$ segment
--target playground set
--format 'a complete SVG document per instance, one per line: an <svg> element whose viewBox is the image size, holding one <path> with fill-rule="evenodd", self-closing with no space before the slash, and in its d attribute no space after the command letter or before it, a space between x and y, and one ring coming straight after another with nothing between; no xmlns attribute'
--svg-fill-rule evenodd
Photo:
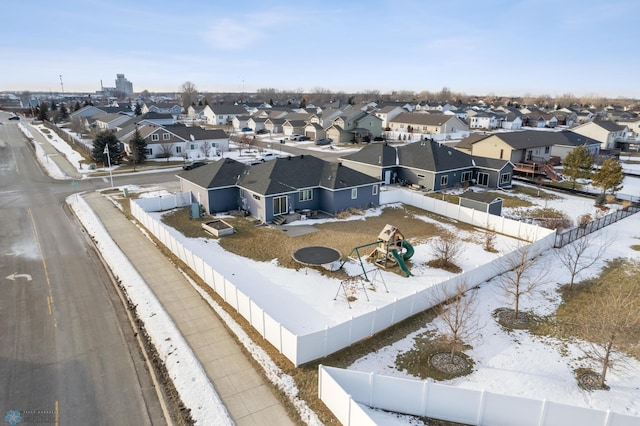
<svg viewBox="0 0 640 426"><path fill-rule="evenodd" d="M376 266L386 269L397 266L402 270L406 277L412 276L405 262L410 259L414 254L414 249L401 232L394 226L387 224L379 234L377 241L355 247L343 262L341 268L348 259L359 262L366 280L368 280L366 269L363 262L363 254L362 250L375 245L375 249L364 258L371 259Z"/></svg>

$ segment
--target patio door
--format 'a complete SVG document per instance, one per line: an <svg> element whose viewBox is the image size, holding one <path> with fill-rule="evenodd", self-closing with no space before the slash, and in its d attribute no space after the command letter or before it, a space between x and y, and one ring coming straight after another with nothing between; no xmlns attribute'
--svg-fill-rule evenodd
<svg viewBox="0 0 640 426"><path fill-rule="evenodd" d="M273 200L273 215L277 215L286 214L288 211L287 200L288 196L281 196L279 197L274 197Z"/></svg>
<svg viewBox="0 0 640 426"><path fill-rule="evenodd" d="M480 186L488 186L489 178L489 174L487 173L480 172L478 173L477 184Z"/></svg>

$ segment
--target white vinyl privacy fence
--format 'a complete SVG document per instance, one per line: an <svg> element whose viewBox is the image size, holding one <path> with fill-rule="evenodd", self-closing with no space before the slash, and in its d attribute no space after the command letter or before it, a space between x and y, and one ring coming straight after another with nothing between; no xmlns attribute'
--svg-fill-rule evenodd
<svg viewBox="0 0 640 426"><path fill-rule="evenodd" d="M567 405L545 400L539 400L468 389L425 381L414 380L328 367L319 365L319 397L343 425L352 425L363 426L376 424L363 406L416 416L426 417L472 425L510 426L514 425L525 426L578 425L583 426L637 426L640 422L640 418L611 412Z"/></svg>
<svg viewBox="0 0 640 426"><path fill-rule="evenodd" d="M158 206L167 206L170 201L163 197L161 202L154 203L149 199L131 200L131 211L134 217L178 257L193 270L232 307L237 311L268 341L296 366L321 358L353 344L433 306L437 300L437 295L451 294L451 290L461 283L468 289L488 280L507 269L510 262L500 258L493 264L486 264L401 298L395 299L388 304L339 324L301 335L295 334L273 318L265 309L254 302L249 294L245 294L231 281L217 272L199 256L188 249L168 231L166 226L146 213ZM380 196L387 202L401 202L481 227L489 227L493 230L531 242L527 251L528 256L533 257L553 246L555 235L554 231L453 205L405 190L383 191ZM178 194L175 201L177 206L184 202L189 203L190 197ZM502 257L517 255L514 251ZM503 270L498 269L495 265L502 265Z"/></svg>

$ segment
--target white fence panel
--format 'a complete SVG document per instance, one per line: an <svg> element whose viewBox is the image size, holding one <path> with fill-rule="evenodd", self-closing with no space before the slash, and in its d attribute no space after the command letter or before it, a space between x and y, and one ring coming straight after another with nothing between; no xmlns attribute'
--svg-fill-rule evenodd
<svg viewBox="0 0 640 426"><path fill-rule="evenodd" d="M361 401L369 401L368 405L390 411L399 412L420 416L424 411L423 399L425 388L430 383L418 381L372 374L369 380L372 386L371 390L365 389L361 392L368 393L372 395ZM356 395L351 395L357 400Z"/></svg>
<svg viewBox="0 0 640 426"><path fill-rule="evenodd" d="M294 363L296 367L309 360L299 357L298 352L301 345L299 337L287 329L280 325L280 339L276 342L269 340L275 347L279 349L282 354Z"/></svg>
<svg viewBox="0 0 640 426"><path fill-rule="evenodd" d="M297 360L302 363L316 359L317 359L325 355L327 331L326 330L322 330L296 337L298 346L296 350L297 356Z"/></svg>
<svg viewBox="0 0 640 426"><path fill-rule="evenodd" d="M624 415L617 413L609 413L610 415L609 422L608 426L636 426L640 425L640 418L636 417Z"/></svg>
<svg viewBox="0 0 640 426"><path fill-rule="evenodd" d="M352 341L351 333L352 323L350 322L346 322L332 327L326 330L326 339L325 354L330 354L350 345Z"/></svg>
<svg viewBox="0 0 640 426"><path fill-rule="evenodd" d="M351 330L352 342L354 342L370 337L372 333L372 326L375 313L373 312L369 312L357 317L352 318L352 328Z"/></svg>
<svg viewBox="0 0 640 426"><path fill-rule="evenodd" d="M263 319L262 317L263 325L263 337L273 345L276 349L281 350L282 344L282 327L280 323L269 316L267 312L263 310Z"/></svg>
<svg viewBox="0 0 640 426"><path fill-rule="evenodd" d="M543 401L486 392L484 394L484 406L482 410L482 415L480 419L482 424L501 426L502 425L506 426L513 425L516 420L519 426L535 426L540 425L541 416L543 412L544 405Z"/></svg>
<svg viewBox="0 0 640 426"><path fill-rule="evenodd" d="M252 300L250 300L251 324L254 329L264 338L265 336L265 313L263 309Z"/></svg>
<svg viewBox="0 0 640 426"><path fill-rule="evenodd" d="M394 305L386 305L375 310L374 315L372 327L375 333L385 329L393 325L394 309Z"/></svg>
<svg viewBox="0 0 640 426"><path fill-rule="evenodd" d="M240 290L236 289L237 310L247 321L251 323L251 299L246 295L242 292Z"/></svg>
<svg viewBox="0 0 640 426"><path fill-rule="evenodd" d="M214 286L213 288L215 292L219 295L226 301L226 295L225 291L226 287L225 283L226 279L221 274L214 270L213 271L213 282Z"/></svg>
<svg viewBox="0 0 640 426"><path fill-rule="evenodd" d="M224 292L225 296L225 301L232 307L236 310L238 310L237 289L235 285L229 281L225 279L225 288Z"/></svg>
<svg viewBox="0 0 640 426"><path fill-rule="evenodd" d="M607 413L603 411L580 407L572 406L551 402L547 402L545 409L545 420L544 424L571 424L585 426L603 426L607 424Z"/></svg>
<svg viewBox="0 0 640 426"><path fill-rule="evenodd" d="M474 424L477 420L481 399L482 393L478 391L433 383L430 383L429 390L426 415L440 419L468 424Z"/></svg>

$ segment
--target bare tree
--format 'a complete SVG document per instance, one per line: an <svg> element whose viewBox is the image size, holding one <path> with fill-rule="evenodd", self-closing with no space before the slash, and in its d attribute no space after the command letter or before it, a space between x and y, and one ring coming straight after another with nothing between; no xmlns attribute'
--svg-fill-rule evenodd
<svg viewBox="0 0 640 426"><path fill-rule="evenodd" d="M544 267L538 265L540 258L532 256L531 249L531 245L527 243L520 243L517 248L503 258L499 265L502 269L508 271L499 276L498 282L498 286L503 292L506 298L513 303L514 316L514 320L518 320L521 297L533 294L544 283L544 279L547 273Z"/></svg>
<svg viewBox="0 0 640 426"><path fill-rule="evenodd" d="M459 269L455 262L457 258L461 253L463 249L463 245L462 242L457 235L446 230L444 233L431 241L431 250L436 259L428 263L432 266L448 270L453 269Z"/></svg>
<svg viewBox="0 0 640 426"><path fill-rule="evenodd" d="M559 259L571 275L569 286L569 290L572 289L576 278L580 273L594 265L605 253L608 247L612 245L613 239L609 237L603 238L598 244L593 234L588 234L583 237L579 238L571 243L560 249L558 256Z"/></svg>
<svg viewBox="0 0 640 426"><path fill-rule="evenodd" d="M208 158L210 150L211 150L211 146L210 142L206 141L204 141L200 146L200 150L203 154L205 158Z"/></svg>
<svg viewBox="0 0 640 426"><path fill-rule="evenodd" d="M160 157L165 158L166 158L168 162L170 157L171 157L174 144L175 143L163 143L161 144L160 145Z"/></svg>
<svg viewBox="0 0 640 426"><path fill-rule="evenodd" d="M446 300L438 305L437 310L439 318L444 322L446 327L442 332L451 350L451 355L450 362L453 362L454 358L456 352L461 352L464 348L465 342L472 338L478 332L478 324L474 321L475 317L476 299L477 294L474 289L467 291L467 286L465 281L459 281L456 286L448 290L444 287L440 287L439 294L437 294L438 300Z"/></svg>
<svg viewBox="0 0 640 426"><path fill-rule="evenodd" d="M186 111L188 107L196 103L198 99L198 92L194 83L188 81L184 83L180 86L182 105L185 111Z"/></svg>
<svg viewBox="0 0 640 426"><path fill-rule="evenodd" d="M590 359L601 365L598 381L598 388L604 389L607 371L617 363L618 359L616 351L624 348L624 338L630 336L637 336L640 331L640 296L633 285L622 286L618 285L605 285L602 293L591 295L580 310L579 318L576 318L574 325L577 329L579 336L586 340L583 349L584 354ZM636 274L632 277L624 271L615 272L615 281L630 283L630 279L638 279L636 265Z"/></svg>

